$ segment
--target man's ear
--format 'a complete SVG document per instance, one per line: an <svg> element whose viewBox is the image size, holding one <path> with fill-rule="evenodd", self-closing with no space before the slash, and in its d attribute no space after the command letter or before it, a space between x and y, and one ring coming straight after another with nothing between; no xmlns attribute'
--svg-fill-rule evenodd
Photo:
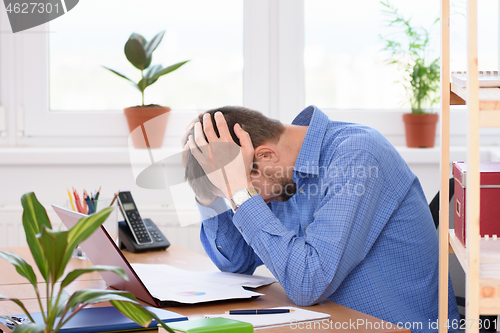
<svg viewBox="0 0 500 333"><path fill-rule="evenodd" d="M281 157L275 147L266 145L262 145L256 148L255 147L254 156L254 160L257 162L266 162L277 163Z"/></svg>

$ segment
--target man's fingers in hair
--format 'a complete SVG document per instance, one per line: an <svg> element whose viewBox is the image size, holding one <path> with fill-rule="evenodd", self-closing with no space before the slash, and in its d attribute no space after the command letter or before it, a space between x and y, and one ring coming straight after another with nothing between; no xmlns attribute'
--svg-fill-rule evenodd
<svg viewBox="0 0 500 333"><path fill-rule="evenodd" d="M212 124L211 116L209 113L205 113L203 117L203 130L208 140L208 141L212 143L217 141L219 139L218 138L213 127L213 122Z"/></svg>
<svg viewBox="0 0 500 333"><path fill-rule="evenodd" d="M201 124L202 123L197 122L194 126L194 140L203 153L207 153L208 151L208 144L204 137L203 130Z"/></svg>
<svg viewBox="0 0 500 333"><path fill-rule="evenodd" d="M194 140L192 135L191 134L188 138L188 145L191 152L201 166L205 169L206 161L207 159L203 153L204 152L201 152Z"/></svg>
<svg viewBox="0 0 500 333"><path fill-rule="evenodd" d="M221 112L220 113L219 111L214 114L214 118L219 132L220 139L225 142L233 142L232 138L230 134L228 126L224 116Z"/></svg>
<svg viewBox="0 0 500 333"><path fill-rule="evenodd" d="M234 129L234 131L236 135L240 141L240 146L241 144L242 149L250 149L250 147L253 151L253 147L250 135L244 130L243 130L239 124L235 124Z"/></svg>
<svg viewBox="0 0 500 333"><path fill-rule="evenodd" d="M182 138L181 139L181 145L184 146L187 142L187 138L191 131L195 123L193 120L188 126L187 126Z"/></svg>

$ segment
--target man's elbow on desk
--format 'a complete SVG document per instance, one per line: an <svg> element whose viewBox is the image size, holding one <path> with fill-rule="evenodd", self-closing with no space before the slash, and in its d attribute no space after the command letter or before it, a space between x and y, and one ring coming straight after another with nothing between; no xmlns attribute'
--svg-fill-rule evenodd
<svg viewBox="0 0 500 333"><path fill-rule="evenodd" d="M280 281L280 283L284 288L287 295L296 305L301 306L312 306L316 304L320 303L327 299L332 293L329 289L329 285L330 284L326 283L321 286L321 283L317 281L313 282L309 281L303 281L299 283L285 283L284 281Z"/></svg>
<svg viewBox="0 0 500 333"><path fill-rule="evenodd" d="M299 290L293 293L289 293L287 292L288 297L298 306L302 306L304 307L308 306L312 306L322 302L323 301L327 298L323 296L319 297L313 297L313 295L309 293L302 291Z"/></svg>

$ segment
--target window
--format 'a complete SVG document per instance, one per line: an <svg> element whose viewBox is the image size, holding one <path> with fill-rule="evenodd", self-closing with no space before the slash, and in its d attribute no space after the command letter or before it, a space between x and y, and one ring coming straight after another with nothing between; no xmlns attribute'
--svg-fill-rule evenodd
<svg viewBox="0 0 500 333"><path fill-rule="evenodd" d="M123 53L124 44L132 32L137 32L149 39L161 30L167 30L164 39L153 56L153 62L167 66L179 61L192 60L180 69L159 79L157 83L146 90L145 103L162 104L173 108L169 123L174 130L167 132L167 137L175 138L181 134L181 126L176 126L193 118L197 111L223 104L243 104L243 0L216 0L208 2L200 0L177 1L173 0L147 0L139 2L130 0L113 0L105 1L89 0L80 3L71 11L46 25L33 28L25 33L14 34L19 65L16 74L24 84L20 103L24 117L24 137L17 140L22 144L97 146L126 146L128 134L127 124L120 110L126 107L140 104L141 94L125 81L100 66L105 65L137 80L140 72L129 63Z"/></svg>
<svg viewBox="0 0 500 333"><path fill-rule="evenodd" d="M498 1L494 0L484 0L477 2L478 8L478 64L479 70L499 70L499 51L498 44L499 36L498 36L500 24L499 19L499 8ZM465 0L454 0L452 4L450 20L450 49L451 57L450 66L452 71L463 71L467 69L467 46L466 42L467 22L465 15L465 11L466 5Z"/></svg>
<svg viewBox="0 0 500 333"><path fill-rule="evenodd" d="M391 29L386 28L386 18L382 16L383 5L378 1L363 0L356 1L304 0L305 28L305 95L306 105L313 104L326 109L395 109L400 108L405 95L405 90L397 81L400 75L396 67L387 65L388 54L380 51L383 46L379 36L391 33ZM413 25L432 26L433 21L440 16L440 1L430 0L422 0L416 6L413 2L398 0L389 1L407 18L412 17ZM436 24L433 30L428 29L435 37L432 41L432 57L438 57L440 50L439 40L440 26Z"/></svg>
<svg viewBox="0 0 500 333"><path fill-rule="evenodd" d="M139 82L141 73L127 61L123 51L124 45L131 33L136 31L148 40L161 30L166 30L166 34L153 56L153 64L161 64L165 67L180 61L191 59L191 61L180 69L161 78L145 91L145 103L169 106L176 110L200 110L224 104L243 104L243 2L231 0L187 0L183 1L169 0L105 0L88 0L79 2L77 7L66 15L49 23L50 111L117 110L140 104L142 95L126 81L104 69L102 65L114 69Z"/></svg>

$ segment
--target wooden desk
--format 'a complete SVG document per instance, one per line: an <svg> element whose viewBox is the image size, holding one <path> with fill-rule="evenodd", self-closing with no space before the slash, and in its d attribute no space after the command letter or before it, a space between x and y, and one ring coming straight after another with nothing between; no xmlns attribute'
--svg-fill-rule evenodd
<svg viewBox="0 0 500 333"><path fill-rule="evenodd" d="M281 306L296 306L288 297L281 286L277 283L255 289L265 295L251 300L218 302L196 305L190 305L164 308L179 313L193 319L202 318L204 314L213 314L222 313L231 309L266 308ZM321 331L366 332L410 332L409 330L393 328L387 330L388 323L384 323L381 329L381 320L337 304L327 301L320 304L305 308L311 310L331 314L331 322L316 327L320 329L308 329L309 332ZM125 255L130 262L139 263L159 263L167 264L183 269L197 271L213 271L217 269L209 258L172 245L167 251L139 254L130 253L124 250ZM31 284L17 273L12 265L4 260L0 260L0 294L6 296L20 298L30 312L39 312L38 304ZM106 285L98 273L91 273L83 276L66 288L71 293L82 288L106 288ZM16 253L21 256L33 266L39 281L43 281L35 265L31 255L27 247L2 249ZM23 313L19 307L10 301L0 301L0 314L11 315ZM88 267L92 265L88 260L72 259L67 267L71 270L77 268ZM265 332L286 332L295 331L290 327L279 327L281 328L266 329ZM41 283L39 288L43 298L45 289ZM99 306L110 305L103 303ZM361 323L357 327L355 323Z"/></svg>

